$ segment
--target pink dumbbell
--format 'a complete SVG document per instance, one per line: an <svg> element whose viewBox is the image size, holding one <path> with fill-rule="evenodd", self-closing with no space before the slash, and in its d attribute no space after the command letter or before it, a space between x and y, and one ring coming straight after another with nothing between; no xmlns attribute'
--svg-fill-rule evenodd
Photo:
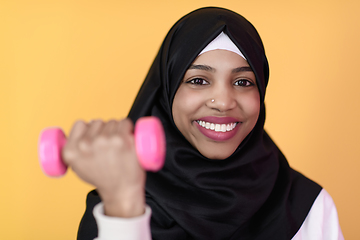
<svg viewBox="0 0 360 240"><path fill-rule="evenodd" d="M141 166L146 170L151 171L157 171L161 169L164 163L165 157L165 149L166 147L164 131L161 123L159 119L155 117L142 117L136 123L134 133L137 156ZM62 160L61 155L61 151L66 142L66 137L61 129L57 128L50 128L43 130L40 136L38 148L40 164L45 174L52 177L58 177L63 175L67 172L67 167Z"/></svg>

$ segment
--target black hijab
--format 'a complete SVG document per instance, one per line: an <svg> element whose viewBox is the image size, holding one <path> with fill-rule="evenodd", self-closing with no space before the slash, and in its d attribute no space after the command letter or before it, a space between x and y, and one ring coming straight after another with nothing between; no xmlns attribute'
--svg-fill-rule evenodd
<svg viewBox="0 0 360 240"><path fill-rule="evenodd" d="M147 174L146 189L146 202L152 209L151 228L153 240L201 239L291 239L299 229L321 189L317 184L290 168L286 159L264 130L265 113L264 98L269 75L268 63L262 42L255 28L245 18L227 9L210 7L196 10L180 19L169 31L128 115L135 122L139 117L151 115L159 117L164 126L167 144L166 162L164 167L160 172ZM201 155L182 135L177 128L172 117L172 103L178 87L187 69L206 45L222 32L227 34L245 56L255 74L261 100L260 115L256 126L230 157L224 160L211 160ZM86 212L80 225L78 239L91 239L96 236L97 228L91 213L93 206L100 200L95 191L88 195Z"/></svg>

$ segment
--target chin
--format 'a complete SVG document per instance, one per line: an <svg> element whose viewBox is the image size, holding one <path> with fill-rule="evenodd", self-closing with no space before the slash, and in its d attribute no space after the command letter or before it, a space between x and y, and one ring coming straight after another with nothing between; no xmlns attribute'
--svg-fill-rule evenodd
<svg viewBox="0 0 360 240"><path fill-rule="evenodd" d="M221 149L217 151L211 150L213 151L208 151L200 152L202 155L210 159L215 160L222 160L226 159L231 156L234 152L236 150L229 152L231 151L225 151L222 149Z"/></svg>

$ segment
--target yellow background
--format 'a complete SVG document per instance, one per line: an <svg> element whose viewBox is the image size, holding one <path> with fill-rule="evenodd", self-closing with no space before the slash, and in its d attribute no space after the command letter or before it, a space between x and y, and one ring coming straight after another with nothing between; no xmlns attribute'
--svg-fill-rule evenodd
<svg viewBox="0 0 360 240"><path fill-rule="evenodd" d="M125 1L121 0L85 1L62 0L50 1L0 1L0 149L0 191L0 239L75 239L79 222L84 211L86 194L92 187L80 181L70 170L63 179L51 179L43 175L39 167L37 155L37 142L40 131L47 126L60 126L68 133L75 119L118 118L126 116L134 98L165 35L174 22L186 13L203 6L219 6L229 8L242 14L256 26L264 42L271 68L270 81L266 97L267 111L266 128L286 156L293 167L319 183L331 194L337 206L341 225L346 239L357 239L360 212L359 175L359 128L360 48L360 2L356 0L301 0L296 1L280 0L241 0Z"/></svg>

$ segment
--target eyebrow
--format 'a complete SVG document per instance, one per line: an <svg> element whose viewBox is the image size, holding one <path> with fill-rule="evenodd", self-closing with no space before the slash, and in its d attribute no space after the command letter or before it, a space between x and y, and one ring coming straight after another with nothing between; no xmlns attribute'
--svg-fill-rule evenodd
<svg viewBox="0 0 360 240"><path fill-rule="evenodd" d="M253 72L254 71L250 68L252 67L246 67L248 66L244 67L239 67L232 70L232 73L246 72L247 71Z"/></svg>
<svg viewBox="0 0 360 240"><path fill-rule="evenodd" d="M191 65L189 68L189 70L192 69L205 70L203 71L215 72L216 70L216 69L210 66L206 65ZM247 71L253 72L251 68L252 67L245 66L247 67L239 67L232 70L232 73L246 72Z"/></svg>
<svg viewBox="0 0 360 240"><path fill-rule="evenodd" d="M215 69L210 66L206 65L192 65L188 68L191 69L195 69L208 71L213 72L215 72Z"/></svg>

